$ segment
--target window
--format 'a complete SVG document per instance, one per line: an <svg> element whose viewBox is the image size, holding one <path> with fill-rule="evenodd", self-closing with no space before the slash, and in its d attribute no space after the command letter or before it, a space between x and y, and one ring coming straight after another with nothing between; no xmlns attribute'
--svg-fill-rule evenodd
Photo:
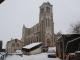
<svg viewBox="0 0 80 60"><path fill-rule="evenodd" d="M46 7L46 12L49 13L50 13L50 7Z"/></svg>
<svg viewBox="0 0 80 60"><path fill-rule="evenodd" d="M48 23L47 21L49 27L49 17L48 19Z"/></svg>
<svg viewBox="0 0 80 60"><path fill-rule="evenodd" d="M12 47L15 47L15 44L12 44Z"/></svg>
<svg viewBox="0 0 80 60"><path fill-rule="evenodd" d="M47 18L46 20L46 27L47 25Z"/></svg>
<svg viewBox="0 0 80 60"><path fill-rule="evenodd" d="M15 39L15 43L17 43L17 39Z"/></svg>
<svg viewBox="0 0 80 60"><path fill-rule="evenodd" d="M38 24L37 26L37 32L38 30Z"/></svg>
<svg viewBox="0 0 80 60"><path fill-rule="evenodd" d="M44 8L41 8L40 13L43 13L44 12Z"/></svg>
<svg viewBox="0 0 80 60"><path fill-rule="evenodd" d="M49 19L50 18L46 19L46 26L49 26Z"/></svg>
<svg viewBox="0 0 80 60"><path fill-rule="evenodd" d="M30 33L31 35L31 31L30 29Z"/></svg>
<svg viewBox="0 0 80 60"><path fill-rule="evenodd" d="M14 49L14 53L15 53L17 49Z"/></svg>
<svg viewBox="0 0 80 60"><path fill-rule="evenodd" d="M37 26L35 26L34 29L34 33L37 32Z"/></svg>
<svg viewBox="0 0 80 60"><path fill-rule="evenodd" d="M19 44L15 45L18 47L19 47Z"/></svg>
<svg viewBox="0 0 80 60"><path fill-rule="evenodd" d="M37 38L37 42L39 42L38 36Z"/></svg>
<svg viewBox="0 0 80 60"><path fill-rule="evenodd" d="M37 31L37 25L36 27L36 33Z"/></svg>
<svg viewBox="0 0 80 60"><path fill-rule="evenodd" d="M34 32L36 32L36 28L34 26Z"/></svg>

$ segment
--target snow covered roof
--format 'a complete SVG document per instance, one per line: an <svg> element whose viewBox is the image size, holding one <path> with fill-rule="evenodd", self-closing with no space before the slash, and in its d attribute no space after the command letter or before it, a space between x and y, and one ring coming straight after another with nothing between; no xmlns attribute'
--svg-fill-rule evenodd
<svg viewBox="0 0 80 60"><path fill-rule="evenodd" d="M42 43L43 42L36 42L38 43L34 43L24 46L23 48L29 49L33 47Z"/></svg>
<svg viewBox="0 0 80 60"><path fill-rule="evenodd" d="M60 39L62 36L62 34L59 38L58 36L56 41Z"/></svg>

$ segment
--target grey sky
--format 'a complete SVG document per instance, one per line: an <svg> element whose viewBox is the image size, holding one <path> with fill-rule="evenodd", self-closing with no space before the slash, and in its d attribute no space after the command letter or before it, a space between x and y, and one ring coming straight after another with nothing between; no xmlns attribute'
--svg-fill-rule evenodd
<svg viewBox="0 0 80 60"><path fill-rule="evenodd" d="M21 39L22 35L22 29L24 23L25 25L25 26L29 28L33 26L34 25L39 22L39 7L44 3L42 2L47 2L48 0L6 0L1 4L0 5L0 40L3 40L3 44L5 47L6 42L10 40L12 38L16 38ZM68 29L70 28L70 24L73 23L74 23L78 20L80 20L80 0L50 0L49 1L53 6L53 11L54 27L54 32L56 33L60 31L64 32L62 33L67 33Z"/></svg>

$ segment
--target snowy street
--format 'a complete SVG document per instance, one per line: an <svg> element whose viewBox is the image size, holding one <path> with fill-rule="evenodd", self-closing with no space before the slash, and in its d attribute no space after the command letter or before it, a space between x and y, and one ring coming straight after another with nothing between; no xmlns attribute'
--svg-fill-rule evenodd
<svg viewBox="0 0 80 60"><path fill-rule="evenodd" d="M16 55L9 56L5 59L8 60L61 60L58 58L49 58L47 57L47 53L42 53L40 54L33 55L27 56L28 55L23 55L23 57Z"/></svg>

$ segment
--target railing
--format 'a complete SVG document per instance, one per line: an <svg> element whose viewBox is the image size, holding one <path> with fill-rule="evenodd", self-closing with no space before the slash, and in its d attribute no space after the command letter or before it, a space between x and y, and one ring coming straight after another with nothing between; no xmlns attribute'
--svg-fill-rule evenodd
<svg viewBox="0 0 80 60"><path fill-rule="evenodd" d="M8 54L7 52L0 52L0 60L5 60Z"/></svg>

